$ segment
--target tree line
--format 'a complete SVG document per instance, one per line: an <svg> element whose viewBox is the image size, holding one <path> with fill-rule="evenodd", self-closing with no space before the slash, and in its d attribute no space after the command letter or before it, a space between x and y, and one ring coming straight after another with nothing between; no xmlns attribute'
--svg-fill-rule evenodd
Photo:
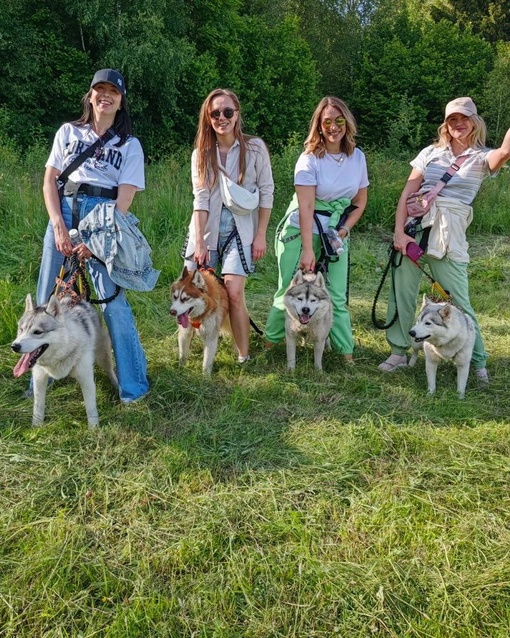
<svg viewBox="0 0 510 638"><path fill-rule="evenodd" d="M193 141L200 104L209 91L218 86L232 89L240 96L246 132L260 134L273 150L286 144L290 138L303 139L314 106L323 95L332 94L345 99L358 119L360 145L397 150L410 147L417 148L433 139L447 101L461 95L471 95L488 123L490 140L496 144L510 124L510 100L506 97L510 78L510 7L508 2L481 0L100 0L4 0L0 21L0 135L24 147L40 140L47 143L61 123L79 116L81 99L96 68L117 67L126 75L130 112L149 159L157 159Z"/></svg>

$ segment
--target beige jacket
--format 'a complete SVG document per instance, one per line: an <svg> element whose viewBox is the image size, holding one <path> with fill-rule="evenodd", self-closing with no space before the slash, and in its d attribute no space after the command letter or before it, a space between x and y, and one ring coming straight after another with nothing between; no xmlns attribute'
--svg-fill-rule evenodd
<svg viewBox="0 0 510 638"><path fill-rule="evenodd" d="M269 155L266 145L261 138L252 138L247 142L246 166L243 183L244 187L251 191L258 187L260 196L259 207L272 209L274 185ZM194 199L193 210L204 210L208 212L204 237L208 250L217 250L219 223L223 205L219 179L211 190L207 187L199 186L195 150L192 155L191 168ZM236 225L243 245L251 245L258 227L258 208L248 215L234 215ZM239 143L237 140L228 152L225 170L229 177L236 183L239 175ZM192 218L189 228L189 241L184 253L186 257L192 256L195 249L195 224ZM220 165L220 158L218 153L218 164Z"/></svg>
<svg viewBox="0 0 510 638"><path fill-rule="evenodd" d="M440 259L446 256L454 262L468 263L470 259L468 252L469 245L466 239L466 231L473 218L473 210L471 206L461 203L456 199L444 197L438 197L432 205L429 211L422 219L421 224L422 228L431 227L427 250L427 255Z"/></svg>

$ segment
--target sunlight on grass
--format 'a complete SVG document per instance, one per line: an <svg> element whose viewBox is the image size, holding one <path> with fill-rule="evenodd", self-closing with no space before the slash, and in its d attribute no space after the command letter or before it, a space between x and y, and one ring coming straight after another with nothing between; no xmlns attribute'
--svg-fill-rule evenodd
<svg viewBox="0 0 510 638"><path fill-rule="evenodd" d="M7 148L2 157L10 158L0 190L0 211L4 224L0 238L0 332L2 336L0 402L0 515L2 538L0 557L0 635L11 638L66 637L343 638L374 636L452 638L506 638L510 633L510 549L508 476L510 471L509 246L506 237L490 234L508 214L492 184L477 210L484 235L471 234L471 290L489 352L490 389L483 393L470 376L465 401L457 399L453 365L439 366L437 395L427 397L423 355L415 368L384 376L376 368L388 351L383 332L373 329L370 318L374 294L386 263L392 210L408 166L374 155L372 205L352 239L350 302L356 345L356 366L346 367L332 351L325 354L323 375L314 371L312 348L299 347L296 373L287 372L284 343L266 351L263 339L251 333L252 362L238 366L231 340L222 338L211 379L201 375L202 346L195 338L187 367L179 368L175 319L169 316L168 286L181 269L179 252L190 213L189 158L185 153L148 168L148 189L133 209L154 248L153 258L162 275L154 293L129 295L148 357L151 391L146 399L129 407L120 405L104 374L96 374L101 427L93 432L86 427L81 391L72 379L54 383L47 396L47 421L42 428L30 428L32 402L21 397L29 379L11 377L17 357L9 351L26 293L34 291L45 219L40 192L37 149L24 160ZM274 258L269 255L247 287L250 316L263 327L276 282ZM275 172L282 179L294 162L295 148L289 148ZM4 188L21 169L25 193ZM498 218L488 222L485 201L499 204ZM278 195L280 203L288 199L290 180ZM378 315L384 317L386 292L382 292Z"/></svg>

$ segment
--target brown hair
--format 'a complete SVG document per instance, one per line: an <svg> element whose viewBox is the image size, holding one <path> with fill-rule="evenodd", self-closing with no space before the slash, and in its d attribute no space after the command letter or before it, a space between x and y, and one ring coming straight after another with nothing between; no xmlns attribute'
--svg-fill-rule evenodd
<svg viewBox="0 0 510 638"><path fill-rule="evenodd" d="M486 126L484 120L476 114L474 114L468 117L474 126L467 140L469 148L482 149L486 147ZM434 145L441 148L446 148L451 141L451 136L448 132L448 130L446 119L438 128L437 132L438 138Z"/></svg>
<svg viewBox="0 0 510 638"><path fill-rule="evenodd" d="M357 131L355 120L353 115L344 101L334 96L326 96L318 104L312 116L309 127L308 135L304 143L304 152L313 154L320 158L324 157L326 153L326 147L321 130L321 117L324 110L327 106L332 106L338 109L346 121L346 131L341 141L340 150L349 156L353 153L356 145L355 138Z"/></svg>
<svg viewBox="0 0 510 638"><path fill-rule="evenodd" d="M243 133L242 128L243 124L240 109L240 103L236 94L227 89L216 88L205 99L200 110L198 127L195 139L195 147L197 151L197 168L199 183L204 186L213 187L217 181L219 169L216 150L217 144L216 135L210 120L210 109L212 101L217 97L222 96L230 97L239 115L234 126L234 136L240 143L239 162L239 174L238 183L242 185L246 164L247 141L254 138ZM213 174L211 183L208 183L211 169Z"/></svg>

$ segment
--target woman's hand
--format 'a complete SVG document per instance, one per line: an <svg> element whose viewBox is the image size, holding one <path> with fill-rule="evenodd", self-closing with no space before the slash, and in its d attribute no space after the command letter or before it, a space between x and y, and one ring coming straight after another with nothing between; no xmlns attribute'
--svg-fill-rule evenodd
<svg viewBox="0 0 510 638"><path fill-rule="evenodd" d="M93 253L87 248L85 244L81 243L80 244L74 247L72 251L73 254L76 254L80 262L82 262L92 257Z"/></svg>
<svg viewBox="0 0 510 638"><path fill-rule="evenodd" d="M208 261L208 250L205 241L202 239L197 239L195 249L194 256L194 260L199 266L203 266L207 265Z"/></svg>
<svg viewBox="0 0 510 638"><path fill-rule="evenodd" d="M261 235L257 234L254 239L252 246L252 257L254 261L257 261L265 256L267 250L267 246L265 234Z"/></svg>
<svg viewBox="0 0 510 638"><path fill-rule="evenodd" d="M395 231L393 245L395 249L401 251L403 255L406 255L406 249L407 245L411 242L415 242L414 238L411 237L402 231Z"/></svg>
<svg viewBox="0 0 510 638"><path fill-rule="evenodd" d="M300 268L305 272L313 272L315 267L316 260L315 259L315 255L313 249L303 249L301 254L300 263Z"/></svg>
<svg viewBox="0 0 510 638"><path fill-rule="evenodd" d="M72 254L72 245L68 230L65 225L65 224L62 218L54 224L53 227L55 242L55 246L57 250L67 257Z"/></svg>

